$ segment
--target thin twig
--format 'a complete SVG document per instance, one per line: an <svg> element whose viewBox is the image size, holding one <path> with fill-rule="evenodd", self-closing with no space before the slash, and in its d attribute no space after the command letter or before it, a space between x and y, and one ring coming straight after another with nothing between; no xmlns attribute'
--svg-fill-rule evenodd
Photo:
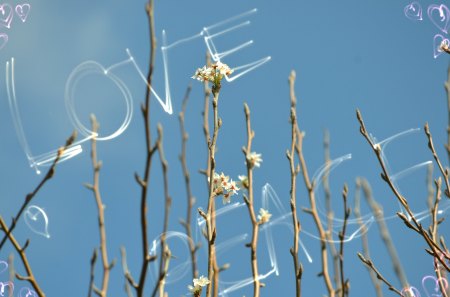
<svg viewBox="0 0 450 297"><path fill-rule="evenodd" d="M249 158L251 151L252 141L254 137L254 132L251 128L250 111L248 106L245 102L244 107L244 111L246 120L247 140L247 144L242 150L246 159L247 173L248 184L247 189L248 193L248 197L244 197L249 213L250 218L252 225L252 238L251 242L248 246L251 251L251 263L253 279L254 294L252 295L255 297L259 297L260 293L260 284L258 268L257 255L257 248L259 228L260 223L259 223L255 214L254 208L253 181L253 170L254 164Z"/></svg>
<svg viewBox="0 0 450 297"><path fill-rule="evenodd" d="M427 232L423 227L417 220L414 214L410 208L408 203L405 197L403 197L393 183L387 169L382 156L382 152L381 148L379 144L375 144L367 131L361 114L359 110L357 110L357 118L360 124L360 131L369 144L372 148L378 160L383 172L381 175L382 179L388 184L390 188L409 216L408 219L403 213L399 212L396 214L400 217L407 227L415 231L422 236L425 241L431 249L431 255L435 257L439 257L440 254L443 254L448 260L450 256L445 254L439 245L429 236ZM443 259L438 258L440 262L449 272L450 268L447 264Z"/></svg>
<svg viewBox="0 0 450 297"><path fill-rule="evenodd" d="M203 131L206 142L207 148L208 157L207 160L207 166L206 170L202 171L205 175L206 176L206 180L208 191L210 186L209 181L209 175L211 170L210 165L211 167L210 156L210 151L209 149L210 143L209 118L209 107L211 91L208 81L204 81L203 85L204 87L204 109L202 113L203 119ZM211 58L209 52L207 52L206 55L206 67L210 67L211 62Z"/></svg>
<svg viewBox="0 0 450 297"><path fill-rule="evenodd" d="M72 135L67 139L65 144L63 147L59 148L56 157L53 162L51 166L47 172L44 177L37 186L31 193L27 194L23 203L16 216L12 218L12 223L7 229L3 229L3 231L8 230L0 243L0 250L1 250L9 235L9 233L13 231L19 219L29 204L36 195L45 184L53 177L55 172L56 166L64 152L74 141L76 137L76 131L74 131Z"/></svg>
<svg viewBox="0 0 450 297"><path fill-rule="evenodd" d="M346 231L347 226L347 222L351 212L351 209L347 207L347 201L348 189L347 185L344 185L344 188L342 194L343 198L344 210L344 220L343 224L342 231L339 232L340 247L339 254L340 273L341 289L341 296L343 297L348 296L348 291L349 287L348 280L345 280L344 273L344 242Z"/></svg>
<svg viewBox="0 0 450 297"><path fill-rule="evenodd" d="M447 132L447 144L445 144L446 151L447 151L448 162L450 163L450 66L449 64L447 76L447 80L444 85L445 87L447 98L447 113L448 117Z"/></svg>
<svg viewBox="0 0 450 297"><path fill-rule="evenodd" d="M182 167L184 178L186 190L187 198L187 208L186 219L181 221L181 223L186 230L186 234L189 240L188 241L191 259L192 269L192 278L198 278L197 262L196 255L197 248L194 242L192 234L191 222L192 218L192 209L195 203L195 198L192 194L190 179L190 174L187 165L186 154L188 135L185 128L185 120L186 108L189 96L191 90L191 86L189 86L186 91L185 96L183 100L181 113L180 111L179 115L180 129L182 141L182 146L181 153L179 157Z"/></svg>
<svg viewBox="0 0 450 297"><path fill-rule="evenodd" d="M358 223L361 229L361 238L363 250L363 254L365 258L370 258L370 254L368 238L367 233L368 230L365 225L362 219L360 209L360 196L362 183L369 183L365 179L357 178L356 181L355 200L354 213ZM383 297L382 288L381 290L380 281L374 271L367 267L372 282L374 286L377 297Z"/></svg>
<svg viewBox="0 0 450 297"><path fill-rule="evenodd" d="M9 240L12 244L19 255L21 259L27 274L26 276L22 276L16 273L16 278L23 280L27 280L31 285L39 297L45 297L45 294L37 282L33 273L27 257L25 251L25 250L29 243L29 240L25 243L23 247L18 243L14 236L9 229L1 216L0 217L0 227L4 230L7 235Z"/></svg>
<svg viewBox="0 0 450 297"><path fill-rule="evenodd" d="M362 188L367 202L371 209L374 216L375 216L379 229L380 235L387 249L390 256L395 273L400 283L403 288L409 287L406 275L401 264L398 254L387 226L384 219L383 210L381 206L377 203L373 197L372 192L370 185L363 180L362 183Z"/></svg>
<svg viewBox="0 0 450 297"><path fill-rule="evenodd" d="M300 131L299 126L296 129L297 142L295 146L295 149L299 159L301 170L303 177L304 183L307 189L311 208L306 211L308 213L312 215L319 234L321 248L322 270L319 275L323 276L326 288L330 297L335 297L335 290L332 283L329 272L328 262L327 241L327 236L320 218L317 211L315 195L314 188L315 185L311 183L305 159L303 155L303 142L304 132Z"/></svg>
<svg viewBox="0 0 450 297"><path fill-rule="evenodd" d="M14 259L14 255L15 254L11 253L8 258L8 262L9 278L10 283L13 283L14 281L15 276ZM13 297L13 293L14 289L9 286L8 287L8 297Z"/></svg>
<svg viewBox="0 0 450 297"><path fill-rule="evenodd" d="M330 156L330 136L328 130L325 130L324 135L324 145L325 165L326 167L325 172L322 178L322 182L325 195L326 208L327 218L327 232L328 244L333 261L334 275L334 281L337 288L336 291L341 291L340 284L339 255L336 248L333 238L333 225L334 213L332 208L331 199L331 192L329 184L329 175L330 169L329 165L331 161Z"/></svg>
<svg viewBox="0 0 450 297"><path fill-rule="evenodd" d="M400 296L402 296L401 292L388 282L381 274L370 259L366 259L361 253L358 253L357 255L362 262L371 269L373 270L376 275L378 279L385 283L388 287L389 290L394 292Z"/></svg>
<svg viewBox="0 0 450 297"><path fill-rule="evenodd" d="M142 264L138 282L136 286L130 273L126 274L125 276L129 283L136 289L137 297L143 297L144 295L145 284L149 263L156 258L149 255L149 250L147 218L147 195L149 186L151 165L153 155L156 149L156 146L152 146L150 120L150 100L151 94L150 90L152 83L152 78L153 74L156 48L156 44L154 20L154 0L149 0L146 6L146 11L148 16L149 26L150 50L149 68L147 76L147 84L145 100L145 104L141 105L141 109L144 121L146 149L146 157L144 173L144 177L142 178L135 172L135 178L141 189L140 217L141 223L142 251Z"/></svg>
<svg viewBox="0 0 450 297"><path fill-rule="evenodd" d="M131 291L131 287L137 289L138 284L134 281L129 271L127 263L126 250L124 247L121 247L122 264L124 276L125 276L125 290L127 293L128 297L133 297L133 295Z"/></svg>
<svg viewBox="0 0 450 297"><path fill-rule="evenodd" d="M209 186L208 205L206 218L208 249L208 278L211 282L207 285L206 292L206 296L211 297L212 288L214 288L214 297L218 297L218 291L219 269L217 263L215 241L217 229L216 228L215 201L216 196L214 190L214 186L212 178L214 175L216 165L215 160L216 143L221 122L218 115L218 103L220 86L213 86L212 92L213 96L212 107L213 105L213 119L214 127L212 139L208 141L209 153L209 162L210 166L209 175Z"/></svg>
<svg viewBox="0 0 450 297"><path fill-rule="evenodd" d="M88 289L88 297L91 297L94 287L95 269L95 265L97 257L98 251L95 247L93 254L90 261L90 279Z"/></svg>
<svg viewBox="0 0 450 297"><path fill-rule="evenodd" d="M303 271L302 265L299 261L298 256L299 234L301 230L301 225L298 219L296 204L296 179L300 169L299 163L295 167L295 146L297 142L297 131L298 127L296 113L295 109L296 105L295 88L295 71L292 71L289 77L290 94L291 102L291 146L290 151L288 150L286 154L289 161L291 178L290 199L290 203L292 215L292 220L294 229L293 246L290 250L290 252L293 258L294 268L294 275L296 290L296 296L301 297L301 279Z"/></svg>
<svg viewBox="0 0 450 297"><path fill-rule="evenodd" d="M426 135L428 139L428 146L431 151L444 179L446 185L446 189L445 193L448 198L450 198L450 192L449 173L448 169L444 169L444 168L440 160L434 147L432 136L429 127L428 123L426 123L424 128Z"/></svg>
<svg viewBox="0 0 450 297"><path fill-rule="evenodd" d="M87 184L86 187L91 190L94 196L96 203L98 214L98 224L100 236L100 252L102 261L103 275L101 289L93 290L101 297L106 297L107 295L109 280L110 271L114 264L108 261L107 244L105 221L105 216L104 212L105 206L103 203L100 191L100 170L102 165L101 161L98 161L97 154L97 144L96 137L93 137L91 141L91 147L92 145L91 154L92 163L94 174L93 181L92 185ZM95 135L98 130L99 126L97 121L94 115L91 115L92 130Z"/></svg>
<svg viewBox="0 0 450 297"><path fill-rule="evenodd" d="M159 153L163 174L165 203L163 230L160 237L160 245L161 253L159 269L159 275L158 279L151 296L155 297L160 287L163 286L165 278L167 274L166 264L169 260L170 252L166 242L166 235L168 230L169 218L169 213L172 201L172 200L169 194L168 175L168 165L167 161L165 157L163 146L163 130L162 126L158 123L158 138L156 142L157 149ZM162 297L163 293L159 296Z"/></svg>
<svg viewBox="0 0 450 297"><path fill-rule="evenodd" d="M441 199L441 189L442 179L439 177L436 181L435 179L436 194L434 202L430 208L431 220L431 224L429 228L429 232L433 240L433 241L437 241L438 233L438 228L439 222L437 218L438 211L439 207L439 203ZM438 283L443 297L448 297L446 290L447 290L447 286L442 279L447 279L447 271L440 265L438 261L435 256L434 261L435 271Z"/></svg>

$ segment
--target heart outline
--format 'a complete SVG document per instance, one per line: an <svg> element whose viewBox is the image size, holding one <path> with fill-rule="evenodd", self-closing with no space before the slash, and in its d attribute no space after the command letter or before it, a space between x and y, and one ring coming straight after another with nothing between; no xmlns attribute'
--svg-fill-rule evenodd
<svg viewBox="0 0 450 297"><path fill-rule="evenodd" d="M5 8L9 8L9 14L5 17L7 18L0 18L0 25L1 25L9 29L13 18L13 9L10 4L6 3L0 5L0 10L2 15L5 16L6 12Z"/></svg>
<svg viewBox="0 0 450 297"><path fill-rule="evenodd" d="M422 14L423 16L422 8L419 2L415 1L414 1L409 4L405 6L404 11L405 16L409 19L415 21L422 21L423 19ZM416 11L417 9L417 11L415 14L410 12L412 11Z"/></svg>
<svg viewBox="0 0 450 297"><path fill-rule="evenodd" d="M444 42L449 46L450 46L450 42L449 39L446 38L440 34L436 34L433 39L433 54L435 59L443 53L443 50L440 48L442 43Z"/></svg>
<svg viewBox="0 0 450 297"><path fill-rule="evenodd" d="M442 277L441 276L438 280L435 276L430 275L426 276L425 276L422 280L422 287L428 297L442 297L442 295L440 294L434 294L430 295L430 293L427 289L425 285L425 282L430 279L434 281L434 290L437 292L441 291L440 290L439 282L445 283L444 290L447 290L448 286L448 283L446 279Z"/></svg>
<svg viewBox="0 0 450 297"><path fill-rule="evenodd" d="M25 22L31 9L31 5L28 3L23 3L25 4L20 4L16 5L15 10L16 13L19 17L23 23ZM25 7L25 11L24 9Z"/></svg>
<svg viewBox="0 0 450 297"><path fill-rule="evenodd" d="M443 32L447 34L448 32L448 28L450 24L450 11L447 6L443 4L439 5L435 4L430 4L427 10L427 13L429 18L435 26ZM441 17L441 23L445 18L445 23L442 27L433 17L433 12L436 10L440 11L439 12L439 17Z"/></svg>

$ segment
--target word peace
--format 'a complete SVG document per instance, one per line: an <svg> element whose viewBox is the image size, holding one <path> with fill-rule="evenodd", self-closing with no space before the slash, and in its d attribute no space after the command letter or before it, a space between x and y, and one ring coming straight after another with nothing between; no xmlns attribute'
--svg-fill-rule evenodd
<svg viewBox="0 0 450 297"><path fill-rule="evenodd" d="M9 3L0 4L0 27L4 27L10 30L12 21L14 16L14 12L20 19L23 23L26 21L31 8L31 5L27 3L15 5L15 10ZM0 33L0 50L5 46L8 41L8 35L5 33Z"/></svg>

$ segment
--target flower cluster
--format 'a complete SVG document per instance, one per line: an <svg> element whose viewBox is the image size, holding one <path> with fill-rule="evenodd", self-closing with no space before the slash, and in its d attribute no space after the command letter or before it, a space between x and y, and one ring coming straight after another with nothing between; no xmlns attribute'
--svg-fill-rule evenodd
<svg viewBox="0 0 450 297"><path fill-rule="evenodd" d="M262 208L259 211L258 219L261 225L262 224L267 223L270 219L272 215L272 214L269 213L269 211Z"/></svg>
<svg viewBox="0 0 450 297"><path fill-rule="evenodd" d="M240 189L236 184L230 177L225 175L223 172L219 175L219 174L215 172L213 178L212 182L213 184L213 190L216 196L223 195L223 204L230 203L231 201L231 196L236 195L237 193Z"/></svg>
<svg viewBox="0 0 450 297"><path fill-rule="evenodd" d="M205 66L201 67L203 68L198 68L192 78L203 82L205 81L209 81L216 85L220 85L220 82L225 75L228 76L232 74L233 70L226 64L219 62L217 62L209 67Z"/></svg>
<svg viewBox="0 0 450 297"><path fill-rule="evenodd" d="M194 278L193 281L194 286L189 285L188 288L191 293L195 296L200 296L202 290L202 286L203 287L209 284L210 282L207 277L201 276L198 279Z"/></svg>
<svg viewBox="0 0 450 297"><path fill-rule="evenodd" d="M251 167L260 167L262 161L262 155L255 152L251 152L247 157L247 162L249 162Z"/></svg>

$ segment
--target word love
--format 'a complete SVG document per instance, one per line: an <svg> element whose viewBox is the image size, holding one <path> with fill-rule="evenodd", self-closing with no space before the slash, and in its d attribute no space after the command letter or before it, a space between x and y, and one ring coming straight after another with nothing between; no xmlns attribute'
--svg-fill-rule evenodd
<svg viewBox="0 0 450 297"><path fill-rule="evenodd" d="M4 4L0 4L0 28L4 27L10 30L14 15L17 15L23 23L27 20L29 13L31 9L31 5L27 3L16 5L13 9L13 6L7 3L2 3ZM8 35L5 33L0 33L0 50L5 46L8 41Z"/></svg>
<svg viewBox="0 0 450 297"><path fill-rule="evenodd" d="M429 19L442 33L447 34L450 28L450 9L446 5L442 4L430 4L427 9L427 14ZM423 11L422 7L420 3L415 1L405 6L404 11L405 16L409 19L413 21L423 21ZM446 37L440 34L436 34L433 39L433 52L434 58L436 58L443 53L442 46L448 46L450 42Z"/></svg>

